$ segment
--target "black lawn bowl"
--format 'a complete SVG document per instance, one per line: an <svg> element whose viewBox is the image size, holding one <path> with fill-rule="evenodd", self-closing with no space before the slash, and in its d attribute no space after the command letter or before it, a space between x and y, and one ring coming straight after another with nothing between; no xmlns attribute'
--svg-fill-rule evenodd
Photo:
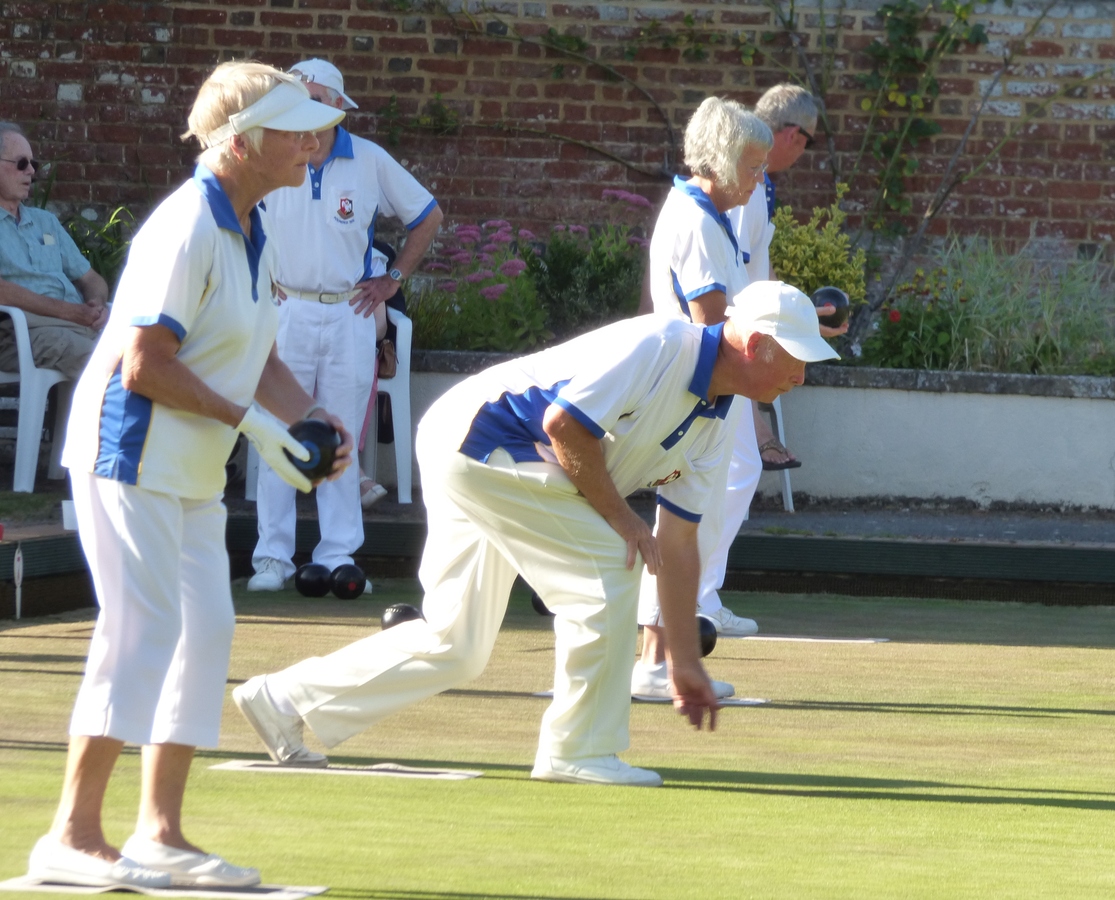
<svg viewBox="0 0 1115 900"><path fill-rule="evenodd" d="M399 603L388 607L384 612L381 619L381 628L385 630L405 622L424 618L420 610L411 604Z"/></svg>
<svg viewBox="0 0 1115 900"><path fill-rule="evenodd" d="M334 595L340 599L354 599L360 596L364 591L366 583L366 576L361 568L353 564L344 564L334 569L330 577L330 587Z"/></svg>
<svg viewBox="0 0 1115 900"><path fill-rule="evenodd" d="M710 619L706 617L697 615L701 650L701 656L706 657L710 655L716 646L717 640L717 630L714 622Z"/></svg>
<svg viewBox="0 0 1115 900"><path fill-rule="evenodd" d="M305 461L295 459L288 451L284 451L295 467L311 480L317 480L325 477L331 472L336 452L341 443L340 435L333 426L326 422L312 418L298 421L290 426L289 433L310 451L310 458Z"/></svg>
<svg viewBox="0 0 1115 900"><path fill-rule="evenodd" d="M835 312L829 315L819 317L819 322L827 327L836 328L840 327L848 318L850 310L850 301L848 295L841 289L830 286L820 288L812 294L811 299L815 307L830 305L836 307Z"/></svg>
<svg viewBox="0 0 1115 900"><path fill-rule="evenodd" d="M294 577L294 586L301 596L320 598L328 594L331 588L331 572L326 566L314 563L309 563L297 568Z"/></svg>

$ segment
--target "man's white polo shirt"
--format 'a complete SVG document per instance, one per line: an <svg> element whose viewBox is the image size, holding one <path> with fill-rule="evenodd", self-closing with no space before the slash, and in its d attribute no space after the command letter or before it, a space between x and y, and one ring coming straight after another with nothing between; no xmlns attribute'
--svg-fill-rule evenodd
<svg viewBox="0 0 1115 900"><path fill-rule="evenodd" d="M169 328L181 342L176 358L219 395L245 407L251 402L277 332L278 314L272 294L273 246L265 235L266 219L258 208L251 212L251 240L244 236L230 201L214 174L199 164L194 177L161 203L135 237L104 332L76 388L62 464L147 489L195 499L214 497L225 488L225 463L237 436L234 429L216 420L167 407L122 387L121 357L132 327L158 324Z"/></svg>
<svg viewBox="0 0 1115 900"><path fill-rule="evenodd" d="M607 471L622 497L640 488L659 488L659 503L687 520L698 522L707 505L715 470L725 448L724 419L733 400L732 394L707 400L708 390L723 325L706 328L683 321L644 316L612 324L553 348L490 368L453 388L431 408L422 424L447 441L460 442L460 453L484 462L496 448L502 448L516 461L558 463L542 424L546 409L554 402L569 412L602 443Z"/></svg>
<svg viewBox="0 0 1115 900"><path fill-rule="evenodd" d="M741 246L749 255L746 267L750 282L771 280L770 246L775 230L772 221L775 203L774 186L768 175L764 175L764 184L755 190L745 205L732 208L726 213Z"/></svg>
<svg viewBox="0 0 1115 900"><path fill-rule="evenodd" d="M650 287L655 312L691 320L688 302L710 291L723 291L729 303L749 282L745 265L750 257L739 244L736 231L725 216L717 211L708 195L680 177L676 177L656 223L650 245Z"/></svg>
<svg viewBox="0 0 1115 900"><path fill-rule="evenodd" d="M269 233L279 252L278 283L300 291L338 293L350 290L359 282L383 273L382 261L373 257L372 242L377 220L382 216L399 218L410 231L422 222L437 204L432 195L384 150L370 141L356 137L338 126L330 155L318 170L309 165L306 181L299 187L279 188L264 199L270 222Z"/></svg>

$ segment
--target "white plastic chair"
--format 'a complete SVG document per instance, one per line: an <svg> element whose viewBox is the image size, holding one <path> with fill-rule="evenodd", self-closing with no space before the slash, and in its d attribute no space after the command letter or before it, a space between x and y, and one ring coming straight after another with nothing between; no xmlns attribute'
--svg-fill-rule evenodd
<svg viewBox="0 0 1115 900"><path fill-rule="evenodd" d="M397 334L396 338L397 368L395 376L389 379L379 378L376 392L388 395L391 399L391 413L393 425L398 499L399 504L412 504L412 452L411 398L410 375L413 325L410 319L393 308L387 307L387 319L396 326ZM360 455L363 471L373 477L376 470L378 447L377 439L378 419L373 410L373 419L367 434L364 448Z"/></svg>
<svg viewBox="0 0 1115 900"><path fill-rule="evenodd" d="M785 446L786 442L780 399L776 397L770 405L770 410L769 414L774 431L779 441ZM792 513L794 509L789 469L784 469L779 472L781 479L781 489L784 511Z"/></svg>
<svg viewBox="0 0 1115 900"><path fill-rule="evenodd" d="M413 326L410 319L388 306L387 317L397 328L396 348L397 360L396 375L390 379L378 379L377 392L390 395L396 457L398 503L412 503L412 440L410 396L410 365ZM376 477L378 416L373 406L372 418L366 438L364 450L360 452L360 464L366 474ZM249 446L245 474L245 499L252 501L256 500L259 459L254 447Z"/></svg>
<svg viewBox="0 0 1115 900"><path fill-rule="evenodd" d="M0 384L18 383L20 387L18 420L13 485L14 492L33 492L47 399L50 388L58 384L55 424L48 473L49 479L61 479L66 476L60 462L73 387L69 377L55 370L35 367L34 363L26 318L22 310L7 306L0 306L0 313L7 314L12 321L19 363L19 373L0 372Z"/></svg>

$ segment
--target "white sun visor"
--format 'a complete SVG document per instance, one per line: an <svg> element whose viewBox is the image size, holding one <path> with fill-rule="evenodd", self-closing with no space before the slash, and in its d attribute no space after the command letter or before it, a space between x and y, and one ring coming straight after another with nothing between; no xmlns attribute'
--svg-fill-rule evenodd
<svg viewBox="0 0 1115 900"><path fill-rule="evenodd" d="M283 131L319 132L337 124L346 116L344 112L313 100L303 84L283 81L279 83L260 99L243 110L229 116L229 122L205 136L209 146L214 146L227 140L235 134L241 134L254 127L263 127Z"/></svg>

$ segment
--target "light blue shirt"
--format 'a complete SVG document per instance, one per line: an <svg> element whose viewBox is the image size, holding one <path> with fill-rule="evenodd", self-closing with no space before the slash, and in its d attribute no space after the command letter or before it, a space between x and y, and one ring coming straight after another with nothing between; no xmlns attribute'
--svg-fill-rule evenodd
<svg viewBox="0 0 1115 900"><path fill-rule="evenodd" d="M0 277L35 293L58 300L79 304L84 302L84 298L73 282L87 273L91 267L56 216L42 209L21 205L19 222L6 210L0 209Z"/></svg>

